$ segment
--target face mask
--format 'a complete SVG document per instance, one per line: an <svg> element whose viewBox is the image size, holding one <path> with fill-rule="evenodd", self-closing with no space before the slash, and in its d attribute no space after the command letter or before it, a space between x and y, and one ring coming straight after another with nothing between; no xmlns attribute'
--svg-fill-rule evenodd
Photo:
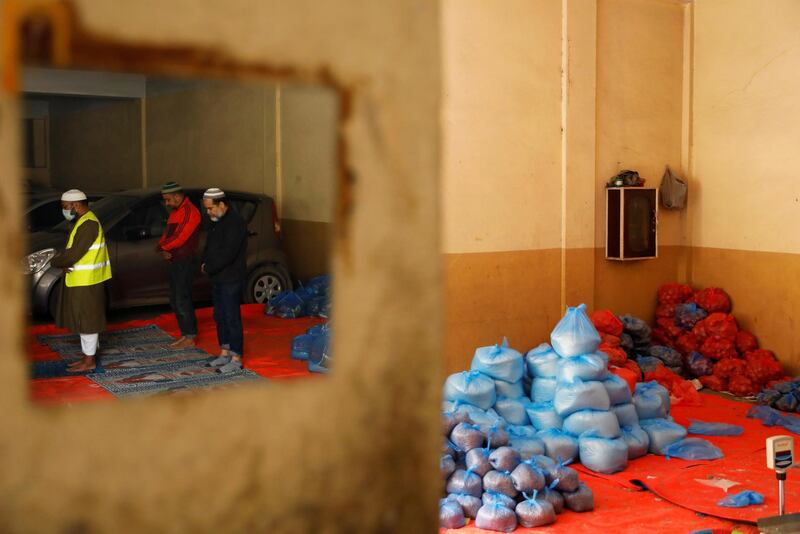
<svg viewBox="0 0 800 534"><path fill-rule="evenodd" d="M213 222L217 222L219 221L219 217L214 216L210 216L210 220Z"/></svg>
<svg viewBox="0 0 800 534"><path fill-rule="evenodd" d="M62 209L62 213L64 217L67 221L73 221L76 216L76 214L70 210L66 210Z"/></svg>

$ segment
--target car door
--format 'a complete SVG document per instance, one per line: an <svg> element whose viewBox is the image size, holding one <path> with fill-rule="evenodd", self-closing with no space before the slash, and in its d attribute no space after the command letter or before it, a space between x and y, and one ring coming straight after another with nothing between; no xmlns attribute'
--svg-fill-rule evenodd
<svg viewBox="0 0 800 534"><path fill-rule="evenodd" d="M169 289L167 263L156 250L157 243L166 227L167 213L159 195L153 195L134 206L129 214L113 228L112 237L116 244L116 260L113 266L113 300L116 307L124 307L157 304L168 302Z"/></svg>

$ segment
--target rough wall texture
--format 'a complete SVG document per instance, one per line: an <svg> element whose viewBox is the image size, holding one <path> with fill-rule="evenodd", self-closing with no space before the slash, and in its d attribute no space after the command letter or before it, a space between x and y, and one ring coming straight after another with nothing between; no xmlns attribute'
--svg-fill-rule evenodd
<svg viewBox="0 0 800 534"><path fill-rule="evenodd" d="M337 329L333 347L338 365L330 378L288 385L266 384L180 398L164 398L47 410L36 409L27 402L25 357L22 344L24 288L17 273L22 241L18 220L20 170L17 155L17 120L0 121L0 174L8 178L0 194L3 222L0 232L3 307L0 316L11 345L0 360L0 403L5 408L0 438L0 532L432 532L436 526L440 323L440 276L437 214L439 47L437 4L426 0L356 1L337 3L237 0L221 2L188 0L97 3L85 0L74 3L87 30L122 40L159 45L176 44L216 48L238 60L293 67L310 78L324 66L352 93L352 112L341 130L348 147L351 208L340 222L333 248ZM6 89L0 98L0 117L18 117L18 100ZM406 291L407 287L434 288L429 291Z"/></svg>

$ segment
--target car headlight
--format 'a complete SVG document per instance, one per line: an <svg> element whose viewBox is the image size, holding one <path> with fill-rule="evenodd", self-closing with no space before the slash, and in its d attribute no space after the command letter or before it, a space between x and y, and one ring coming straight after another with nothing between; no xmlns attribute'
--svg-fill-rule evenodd
<svg viewBox="0 0 800 534"><path fill-rule="evenodd" d="M37 273L43 269L50 261L55 256L56 252L54 248L50 248L35 252L26 256L23 262L23 268L24 274L29 275Z"/></svg>

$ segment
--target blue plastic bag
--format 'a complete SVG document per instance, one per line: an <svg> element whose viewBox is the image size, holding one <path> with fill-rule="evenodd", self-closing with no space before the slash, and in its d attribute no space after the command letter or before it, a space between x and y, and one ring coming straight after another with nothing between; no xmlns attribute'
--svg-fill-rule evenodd
<svg viewBox="0 0 800 534"><path fill-rule="evenodd" d="M311 350L308 361L308 369L310 372L323 373L329 372L331 365L329 335L323 334L313 339Z"/></svg>
<svg viewBox="0 0 800 534"><path fill-rule="evenodd" d="M776 401L774 405L777 409L789 412L795 411L798 405L798 399L794 394L790 393L786 393Z"/></svg>
<svg viewBox="0 0 800 534"><path fill-rule="evenodd" d="M554 397L554 407L556 412L563 418L577 411L585 409L606 410L610 409L610 402L607 390L602 382L594 381L585 381L577 379L571 382L559 382Z"/></svg>
<svg viewBox="0 0 800 534"><path fill-rule="evenodd" d="M479 509L476 519L475 524L478 528L503 532L513 532L517 526L517 519L515 511L499 504L485 505Z"/></svg>
<svg viewBox="0 0 800 534"><path fill-rule="evenodd" d="M754 505L759 505L764 503L764 496L751 490L745 490L733 495L729 495L717 503L719 506L726 507L739 508Z"/></svg>
<svg viewBox="0 0 800 534"><path fill-rule="evenodd" d="M496 393L495 384L493 379L478 371L467 371L451 375L446 379L443 391L443 395L445 400L466 402L485 410L491 408L494 404L496 400Z"/></svg>
<svg viewBox="0 0 800 534"><path fill-rule="evenodd" d="M584 433L590 431L598 437L613 438L620 436L620 428L618 420L614 412L605 410L581 410L571 414L564 419L562 429L573 436L578 437Z"/></svg>
<svg viewBox="0 0 800 534"><path fill-rule="evenodd" d="M509 382L516 382L522 379L524 372L524 361L522 355L516 350L509 348L507 340L504 338L502 344L493 346L483 347L476 349L471 365L471 369L481 372L492 378Z"/></svg>
<svg viewBox="0 0 800 534"><path fill-rule="evenodd" d="M502 493L492 490L486 490L481 497L483 505L498 505L503 506L511 510L514 510L516 503L514 499Z"/></svg>
<svg viewBox="0 0 800 534"><path fill-rule="evenodd" d="M631 403L618 404L610 408L614 412L618 419L620 426L639 426L639 418L635 406Z"/></svg>
<svg viewBox="0 0 800 534"><path fill-rule="evenodd" d="M780 392L774 389L766 389L758 394L757 399L757 403L765 405L771 405L777 401L782 395Z"/></svg>
<svg viewBox="0 0 800 534"><path fill-rule="evenodd" d="M563 421L561 417L555 412L552 402L534 403L530 404L525 408L532 426L538 430L547 430L553 428L561 428Z"/></svg>
<svg viewBox="0 0 800 534"><path fill-rule="evenodd" d="M295 293L289 293L274 306L276 316L283 318L297 318L305 316L305 301Z"/></svg>
<svg viewBox="0 0 800 534"><path fill-rule="evenodd" d="M573 357L563 358L559 361L557 377L557 382L572 382L576 379L587 381L596 380L604 380L607 375L607 365L602 358L594 354L586 354Z"/></svg>
<svg viewBox="0 0 800 534"><path fill-rule="evenodd" d="M627 467L628 461L628 447L624 439L620 438L615 438L611 439L594 436L589 432L583 434L579 439L579 454L580 460L583 466L593 471L606 474L612 474L623 470Z"/></svg>
<svg viewBox="0 0 800 534"><path fill-rule="evenodd" d="M509 435L509 446L517 450L523 460L528 460L534 457L545 453L545 445L541 439L535 435L531 436L523 433L515 432L514 427L509 427L508 433Z"/></svg>
<svg viewBox="0 0 800 534"><path fill-rule="evenodd" d="M610 402L612 406L632 402L632 397L630 389L627 382L624 379L617 375L612 373L602 382L608 393Z"/></svg>
<svg viewBox="0 0 800 534"><path fill-rule="evenodd" d="M650 443L648 434L637 424L632 426L624 426L621 428L622 438L628 447L628 459L630 460L645 456L648 452Z"/></svg>
<svg viewBox="0 0 800 534"><path fill-rule="evenodd" d="M511 383L500 380L495 380L495 384L497 397L504 397L517 399L525 396L522 380Z"/></svg>
<svg viewBox="0 0 800 534"><path fill-rule="evenodd" d="M498 414L502 417L509 423L513 425L529 425L530 423L526 410L528 403L523 401L528 399L517 399L502 397L497 397L494 408Z"/></svg>
<svg viewBox="0 0 800 534"><path fill-rule="evenodd" d="M529 374L534 377L545 378L554 378L557 373L559 357L549 344L544 343L529 351L526 356L526 363Z"/></svg>
<svg viewBox="0 0 800 534"><path fill-rule="evenodd" d="M698 352L691 352L687 357L686 364L690 372L696 377L711 375L713 372L713 361Z"/></svg>
<svg viewBox="0 0 800 534"><path fill-rule="evenodd" d="M619 317L623 323L624 329L634 340L643 340L649 338L651 331L650 326L643 320L628 314Z"/></svg>
<svg viewBox="0 0 800 534"><path fill-rule="evenodd" d="M308 360L314 339L318 336L306 334L293 337L291 352L291 358L299 360Z"/></svg>
<svg viewBox="0 0 800 534"><path fill-rule="evenodd" d="M747 418L756 418L761 420L765 426L781 426L794 433L800 434L800 418L783 414L772 408L767 406L755 406L747 412Z"/></svg>
<svg viewBox="0 0 800 534"><path fill-rule="evenodd" d="M531 396L532 400L536 403L545 402L553 402L557 384L556 378L535 378L532 383Z"/></svg>
<svg viewBox="0 0 800 534"><path fill-rule="evenodd" d="M561 462L572 461L578 456L578 443L576 438L561 430L554 428L548 430L540 431L538 434L539 439L543 442L544 446L543 454L555 461Z"/></svg>
<svg viewBox="0 0 800 534"><path fill-rule="evenodd" d="M586 305L582 304L577 307L568 307L565 315L559 322L551 333L551 344L556 353L563 357L571 357L594 352L600 344L600 336L589 319L585 311Z"/></svg>
<svg viewBox="0 0 800 534"><path fill-rule="evenodd" d="M465 493L477 497L481 497L483 490L483 486L481 477L471 471L462 469L457 469L448 480L446 488L447 493Z"/></svg>
<svg viewBox="0 0 800 534"><path fill-rule="evenodd" d="M663 454L668 458L673 457L688 460L713 460L722 458L724 455L720 449L706 440L699 438L685 438L668 445L663 448Z"/></svg>
<svg viewBox="0 0 800 534"><path fill-rule="evenodd" d="M654 454L663 455L663 449L667 446L680 440L686 437L687 433L685 428L671 421L659 418L647 419L640 420L640 424L643 429L648 435L650 442L649 451Z"/></svg>
<svg viewBox="0 0 800 534"><path fill-rule="evenodd" d="M649 354L651 357L655 357L659 359L668 367L680 366L682 363L682 358L680 352L669 347L658 345L650 347Z"/></svg>
<svg viewBox="0 0 800 534"><path fill-rule="evenodd" d="M663 365L663 363L660 359L650 356L641 356L636 359L636 363L640 368L643 373L649 373L654 371L658 365Z"/></svg>
<svg viewBox="0 0 800 534"><path fill-rule="evenodd" d="M690 424L688 428L688 433L698 435L721 436L736 436L740 435L744 432L744 428L738 425L714 422L706 422L689 418Z"/></svg>
<svg viewBox="0 0 800 534"><path fill-rule="evenodd" d="M545 500L537 500L538 491L534 491L532 495L524 494L525 500L516 505L516 513L519 519L519 524L524 528L533 528L554 523L556 519L555 511L551 503Z"/></svg>
<svg viewBox="0 0 800 534"><path fill-rule="evenodd" d="M439 523L442 528L455 529L463 527L466 523L466 519L461 506L455 499L451 499L441 499L439 513Z"/></svg>
<svg viewBox="0 0 800 534"><path fill-rule="evenodd" d="M696 303L677 304L675 311L675 324L685 330L689 330L693 328L695 324L707 316L707 312L701 308L698 307Z"/></svg>
<svg viewBox="0 0 800 534"><path fill-rule="evenodd" d="M636 408L638 416L640 420L647 419L664 418L669 414L670 404L668 391L655 381L651 381L646 383L637 383L635 387L635 392L633 396L633 403Z"/></svg>

